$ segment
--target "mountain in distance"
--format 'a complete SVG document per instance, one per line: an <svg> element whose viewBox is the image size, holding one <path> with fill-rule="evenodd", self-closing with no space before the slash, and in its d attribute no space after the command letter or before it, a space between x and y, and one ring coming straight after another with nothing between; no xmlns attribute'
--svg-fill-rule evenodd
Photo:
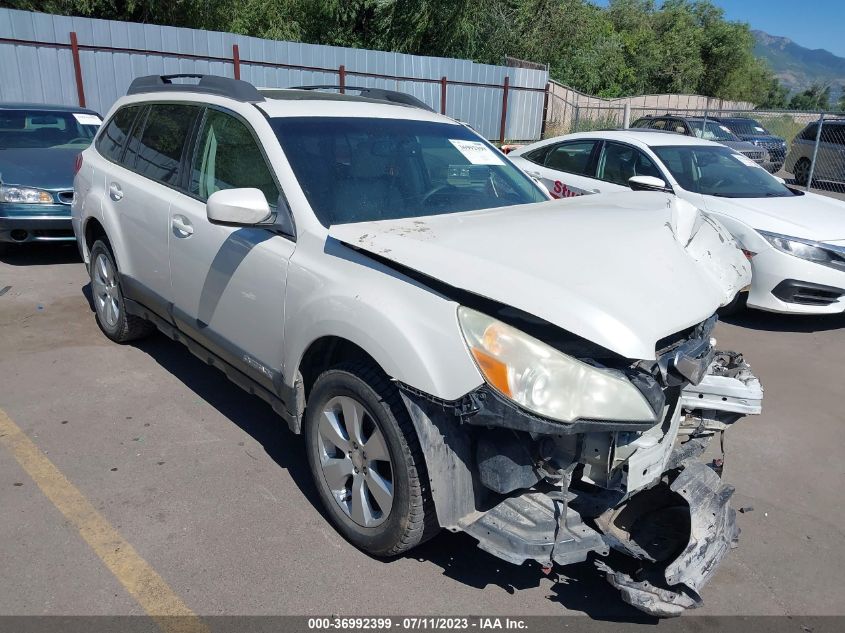
<svg viewBox="0 0 845 633"><path fill-rule="evenodd" d="M755 41L754 54L765 60L781 83L793 92L804 90L814 84L830 85L832 101L836 100L845 86L845 59L823 49L810 49L799 45L785 37L773 36L758 30L753 30Z"/></svg>

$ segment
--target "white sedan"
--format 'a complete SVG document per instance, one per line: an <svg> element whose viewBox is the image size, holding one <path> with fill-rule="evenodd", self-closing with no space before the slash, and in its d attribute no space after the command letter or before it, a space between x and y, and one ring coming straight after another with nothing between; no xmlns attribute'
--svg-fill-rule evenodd
<svg viewBox="0 0 845 633"><path fill-rule="evenodd" d="M723 145L696 138L669 133L633 129L573 134L545 140L513 150L508 157L528 174L542 182L555 198L632 189L669 191L715 217L736 237L752 264L753 278L747 297L738 298L737 305L745 298L748 306L773 312L813 314L838 313L845 311L845 203L831 198L801 191L788 186L742 155Z"/></svg>

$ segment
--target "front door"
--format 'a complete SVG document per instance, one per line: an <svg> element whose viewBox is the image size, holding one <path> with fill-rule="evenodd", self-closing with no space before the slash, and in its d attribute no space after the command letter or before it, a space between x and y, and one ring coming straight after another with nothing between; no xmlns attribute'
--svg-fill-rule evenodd
<svg viewBox="0 0 845 633"><path fill-rule="evenodd" d="M216 190L236 188L256 188L262 191L274 211L278 203L280 188L248 123L233 113L209 107L206 111L191 160L189 191L170 207L170 264L174 298L174 317L181 330L267 388L277 392L281 384L282 350L284 326L284 298L288 264L296 243L272 227L229 227L210 223L207 218L206 201Z"/></svg>

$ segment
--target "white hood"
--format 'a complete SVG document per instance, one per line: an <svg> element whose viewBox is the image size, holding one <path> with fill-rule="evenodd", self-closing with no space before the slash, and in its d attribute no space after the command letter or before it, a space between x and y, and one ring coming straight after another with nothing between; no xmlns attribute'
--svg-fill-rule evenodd
<svg viewBox="0 0 845 633"><path fill-rule="evenodd" d="M655 344L660 339L706 319L750 282L750 267L733 240L721 225L701 215L691 204L664 193L622 192L514 207L408 219L367 222L332 226L329 235L351 246L373 253L453 286L528 312L626 357L636 359L655 359Z"/></svg>
<svg viewBox="0 0 845 633"><path fill-rule="evenodd" d="M722 198L711 196L704 196L708 211L724 214L737 219L752 228L811 240L830 242L845 239L845 202L816 194L807 193L797 196L769 198Z"/></svg>

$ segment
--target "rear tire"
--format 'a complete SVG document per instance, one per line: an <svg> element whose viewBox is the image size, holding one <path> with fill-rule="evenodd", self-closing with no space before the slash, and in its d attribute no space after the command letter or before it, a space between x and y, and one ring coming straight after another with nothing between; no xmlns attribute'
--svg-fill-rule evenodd
<svg viewBox="0 0 845 633"><path fill-rule="evenodd" d="M806 158L801 158L796 163L793 169L793 173L796 183L801 186L807 186L809 179L809 175L811 164L810 160Z"/></svg>
<svg viewBox="0 0 845 633"><path fill-rule="evenodd" d="M107 241L100 239L95 242L91 249L89 273L97 323L104 334L114 342L124 343L146 337L155 330L155 325L140 317L127 314L120 276L113 254Z"/></svg>
<svg viewBox="0 0 845 633"><path fill-rule="evenodd" d="M308 399L304 423L305 439L309 463L320 498L334 526L353 545L372 555L386 557L399 555L431 537L439 530L428 486L424 459L415 430L396 387L378 367L365 361L340 365L321 374L315 382Z"/></svg>

